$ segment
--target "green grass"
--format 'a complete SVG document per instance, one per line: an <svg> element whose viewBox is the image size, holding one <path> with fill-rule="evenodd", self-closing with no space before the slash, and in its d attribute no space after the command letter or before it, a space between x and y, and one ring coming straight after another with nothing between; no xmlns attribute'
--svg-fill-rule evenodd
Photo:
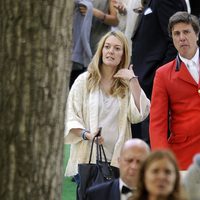
<svg viewBox="0 0 200 200"><path fill-rule="evenodd" d="M70 177L64 177L64 179L62 191L62 200L76 200L76 184L73 182L72 182ZM67 162L69 158L69 151L70 145L65 145L64 148L64 169L66 168Z"/></svg>

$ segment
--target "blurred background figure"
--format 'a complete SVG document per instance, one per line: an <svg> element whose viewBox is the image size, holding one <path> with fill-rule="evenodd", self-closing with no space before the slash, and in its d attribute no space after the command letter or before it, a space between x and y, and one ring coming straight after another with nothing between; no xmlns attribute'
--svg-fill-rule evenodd
<svg viewBox="0 0 200 200"><path fill-rule="evenodd" d="M127 141L126 141L123 147L122 147L118 161L119 162L120 178L106 183L100 184L90 188L88 191L88 200L124 200L128 198L136 189L140 167L142 163L148 155L150 153L150 149L148 145L143 141L139 139L131 139Z"/></svg>
<svg viewBox="0 0 200 200"><path fill-rule="evenodd" d="M156 69L175 58L177 54L177 50L175 48L171 39L168 34L168 25L169 19L172 15L178 11L186 11L187 7L184 0L175 0L171 1L167 0L152 0L148 1L141 14L139 18L133 34L132 41L132 57L131 62L133 65L135 73L139 77L139 81L147 96L150 100L152 91L153 81ZM137 137L142 139L149 143L149 117L143 122L132 126L132 131L133 137Z"/></svg>
<svg viewBox="0 0 200 200"><path fill-rule="evenodd" d="M187 193L190 200L200 200L200 153L199 153L194 156L193 162L188 169L185 174L183 178L183 182Z"/></svg>
<svg viewBox="0 0 200 200"><path fill-rule="evenodd" d="M198 18L200 22L200 11L199 0L186 0L187 3L190 9L190 13L198 17ZM200 45L200 41L198 41L198 45ZM200 33L199 36L200 38Z"/></svg>
<svg viewBox="0 0 200 200"><path fill-rule="evenodd" d="M138 15L142 12L144 5L143 6L144 0L112 0L113 3L118 12L117 13L118 18L119 22L118 26L112 27L112 30L116 30L116 29L121 31L124 32L127 37L129 44L131 50L132 44L131 37L132 37L135 27L137 20Z"/></svg>
<svg viewBox="0 0 200 200"><path fill-rule="evenodd" d="M187 1L185 2L189 1L188 2L190 6L191 14L195 15L196 16L200 19L200 11L199 0L185 0Z"/></svg>
<svg viewBox="0 0 200 200"><path fill-rule="evenodd" d="M185 193L180 183L180 175L178 166L176 160L175 156L169 151L163 151L155 151L151 153L143 163L141 166L141 169L139 175L139 180L136 192L135 193L130 200L186 200Z"/></svg>
<svg viewBox="0 0 200 200"><path fill-rule="evenodd" d="M78 75L86 70L89 63L96 50L96 47L101 37L106 33L111 30L111 26L117 26L118 24L117 12L112 3L111 0L75 0L75 4L73 24L73 40L72 59L73 63L71 75L70 80L70 88Z"/></svg>

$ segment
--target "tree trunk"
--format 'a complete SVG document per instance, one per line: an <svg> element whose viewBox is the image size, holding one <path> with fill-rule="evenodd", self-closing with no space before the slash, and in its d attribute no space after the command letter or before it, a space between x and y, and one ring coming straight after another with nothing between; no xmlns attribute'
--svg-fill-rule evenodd
<svg viewBox="0 0 200 200"><path fill-rule="evenodd" d="M63 146L65 107L68 89L69 77L71 69L70 55L71 49L73 1L65 0L40 1L36 0L0 0L0 178L1 182L0 187L0 200L54 200L61 199L61 189L63 177Z"/></svg>

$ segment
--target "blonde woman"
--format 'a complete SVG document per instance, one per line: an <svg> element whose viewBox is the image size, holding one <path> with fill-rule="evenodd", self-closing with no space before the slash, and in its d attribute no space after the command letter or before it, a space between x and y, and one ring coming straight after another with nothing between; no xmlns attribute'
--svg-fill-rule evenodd
<svg viewBox="0 0 200 200"><path fill-rule="evenodd" d="M75 81L70 91L67 103L66 114L65 143L71 144L70 156L65 175L70 176L77 174L77 168L79 163L88 163L91 141L98 131L99 127L102 127L101 137L99 135L99 141L103 144L107 158L111 165L112 166L118 167L118 156L119 158L121 148L126 140L131 139L131 123L138 123L145 119L149 113L150 102L140 87L138 80L129 64L130 60L130 53L125 35L119 31L114 32L109 32L104 36L101 39L98 45L97 50L91 62L88 67L88 71L80 75ZM95 162L95 155L93 155L92 161Z"/></svg>

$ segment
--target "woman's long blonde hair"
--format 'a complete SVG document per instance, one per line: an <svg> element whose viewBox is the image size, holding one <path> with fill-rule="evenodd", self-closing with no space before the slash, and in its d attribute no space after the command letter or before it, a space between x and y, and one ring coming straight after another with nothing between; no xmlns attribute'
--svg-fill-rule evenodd
<svg viewBox="0 0 200 200"><path fill-rule="evenodd" d="M102 37L98 44L96 52L91 62L88 67L89 77L88 75L87 87L89 92L96 88L100 83L101 77L100 68L102 65L102 50L104 46L106 39L111 36L114 36L122 42L123 48L123 54L122 59L117 68L115 73L120 69L124 68L128 68L130 63L130 53L126 36L121 32L119 31L111 31ZM111 95L115 96L119 95L122 99L125 95L126 91L128 87L127 81L126 81L121 78L115 78L113 84L111 88Z"/></svg>

